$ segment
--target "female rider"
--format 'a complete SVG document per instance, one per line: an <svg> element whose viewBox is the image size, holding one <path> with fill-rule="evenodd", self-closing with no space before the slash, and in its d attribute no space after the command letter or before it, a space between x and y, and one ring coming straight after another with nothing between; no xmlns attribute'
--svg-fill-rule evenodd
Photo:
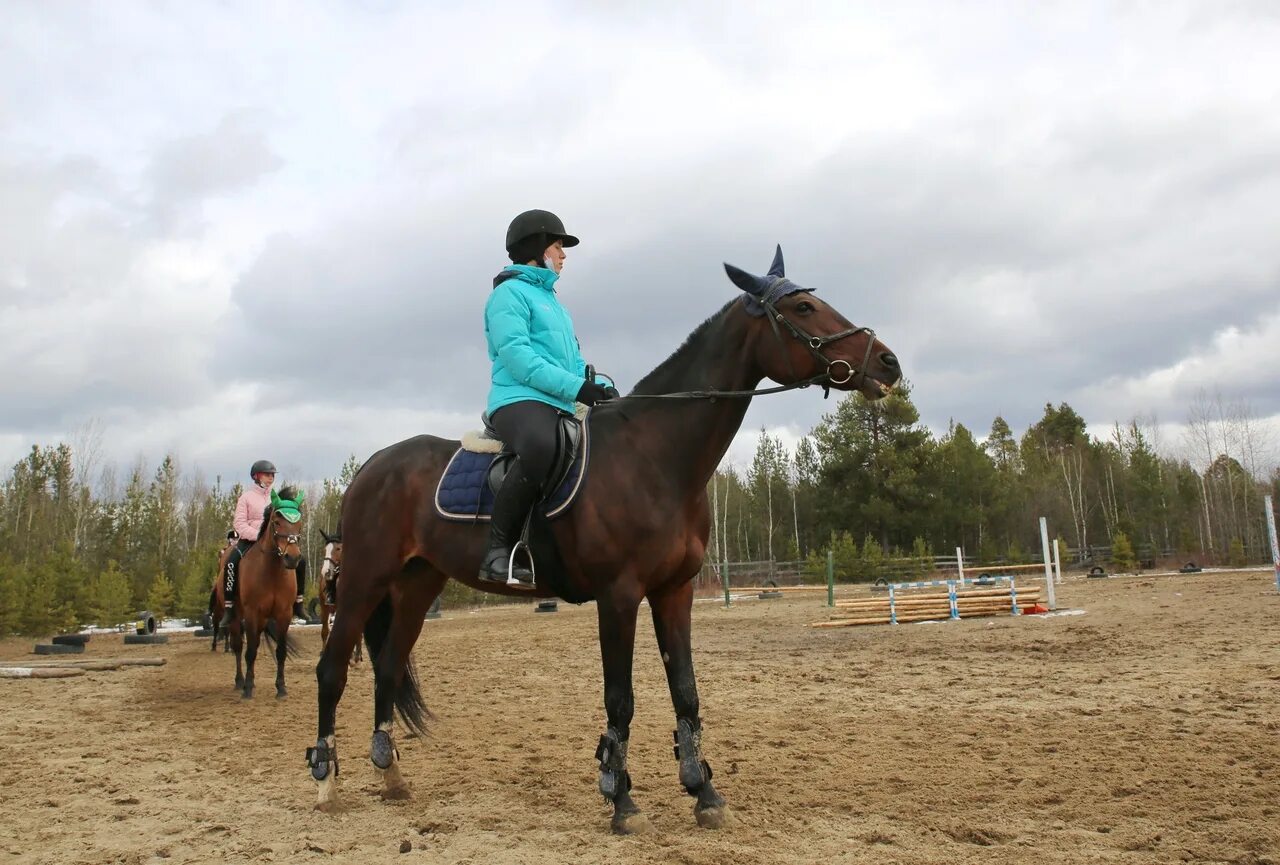
<svg viewBox="0 0 1280 865"><path fill-rule="evenodd" d="M484 308L485 331L492 370L487 412L490 424L516 456L494 501L488 546L479 572L482 580L507 583L512 546L518 541L525 518L537 500L552 468L560 414L573 412L575 400L589 406L619 396L611 384L586 379L586 368L570 317L555 288L565 260L565 249L578 245L578 238L567 233L560 218L544 210L530 210L517 215L506 232L506 249L512 263L494 278L494 288ZM522 565L512 564L510 576L526 583L533 579L532 571Z"/></svg>
<svg viewBox="0 0 1280 865"><path fill-rule="evenodd" d="M225 629L231 625L236 597L238 566L243 555L258 538L261 530L265 510L270 503L270 491L276 475L276 467L269 460L259 460L252 464L250 472L254 484L243 491L236 503L233 520L233 528L238 538L225 566L224 603L224 615L218 627ZM297 594L293 607L293 617L306 620L302 607L306 568L305 558L296 569Z"/></svg>

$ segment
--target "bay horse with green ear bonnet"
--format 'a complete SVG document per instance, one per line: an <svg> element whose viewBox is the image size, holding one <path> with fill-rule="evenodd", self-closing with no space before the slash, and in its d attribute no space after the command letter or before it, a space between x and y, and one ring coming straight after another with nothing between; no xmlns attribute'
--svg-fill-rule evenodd
<svg viewBox="0 0 1280 865"><path fill-rule="evenodd" d="M554 508L554 520L536 507L526 533L537 573L534 589L481 581L477 574L488 536L483 522L447 522L433 496L460 442L422 434L373 454L350 484L342 501L343 567L335 625L318 665L318 739L307 755L323 810L337 804L336 708L345 687L349 657L362 632L375 665L374 728L370 757L383 776L383 796L396 799L409 795L391 735L394 709L412 733L423 729L425 710L410 656L428 608L450 578L485 591L596 602L604 684L605 728L596 748L599 791L613 807L612 828L619 833L635 832L646 822L631 795L628 755L633 714L632 665L638 609L647 599L675 711L675 747L680 785L693 797L697 824L717 828L727 819L725 800L712 783L712 767L703 755L703 731L691 649L692 580L703 564L710 528L707 485L740 427L753 395L811 386L858 392L870 400L886 395L901 376L897 359L869 328L856 326L812 290L787 280L780 247L767 276L756 276L726 264L728 278L744 292L697 327L684 343L625 397L597 405L587 419L582 474L572 506ZM756 389L766 376L781 386Z"/></svg>
<svg viewBox="0 0 1280 865"><path fill-rule="evenodd" d="M278 699L287 696L284 673L286 655L297 656L297 650L288 634L293 615L293 605L296 592L296 570L302 562L301 542L303 531L303 492L287 487L279 494L271 490L271 504L266 508L258 538L244 554L239 565L239 618L230 627L230 637L236 657L236 682L245 700L253 697L255 685L255 667L260 640L265 635L269 641L274 640L277 664L276 689ZM248 644L245 653L245 670L241 670L241 648L246 639Z"/></svg>

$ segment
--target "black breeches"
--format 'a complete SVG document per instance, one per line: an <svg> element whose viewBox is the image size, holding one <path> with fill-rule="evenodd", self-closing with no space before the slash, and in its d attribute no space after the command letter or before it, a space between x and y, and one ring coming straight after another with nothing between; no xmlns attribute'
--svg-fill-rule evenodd
<svg viewBox="0 0 1280 865"><path fill-rule="evenodd" d="M541 486L546 483L556 456L559 419L562 413L550 405L537 401L527 400L504 406L489 417L490 424L497 432L506 446L521 458L526 476Z"/></svg>

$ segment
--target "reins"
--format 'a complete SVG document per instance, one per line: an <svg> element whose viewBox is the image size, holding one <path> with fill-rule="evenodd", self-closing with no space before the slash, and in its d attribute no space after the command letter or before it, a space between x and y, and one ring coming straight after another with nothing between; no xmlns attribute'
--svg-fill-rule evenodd
<svg viewBox="0 0 1280 865"><path fill-rule="evenodd" d="M780 322L820 361L827 365L824 372L803 380L784 385L748 390L696 390L658 394L628 394L625 399L694 399L747 398L807 388L815 384L823 386L824 398L829 397L831 385L843 385L858 378L857 386L865 382L867 369L875 341L875 331L868 327L853 327L828 336L813 336L785 317L766 296L758 300L765 309L775 336L782 342L783 336L779 328ZM861 368L856 370L847 360L828 358L821 350L823 346L860 333L867 333L869 337ZM842 364L848 371L838 379L832 370ZM787 354L788 365L793 375L795 371L789 354Z"/></svg>

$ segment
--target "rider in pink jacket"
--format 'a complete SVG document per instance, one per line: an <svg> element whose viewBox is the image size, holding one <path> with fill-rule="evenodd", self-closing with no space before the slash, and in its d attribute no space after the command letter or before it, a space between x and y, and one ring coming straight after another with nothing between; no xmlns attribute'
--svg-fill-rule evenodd
<svg viewBox="0 0 1280 865"><path fill-rule="evenodd" d="M276 475L275 466L268 460L259 460L252 465L250 474L254 484L243 491L236 503L233 520L233 527L239 539L227 562L225 575L224 596L224 615L218 627L225 629L232 623L235 604L238 568L242 555L258 538L261 531L265 510L270 503L270 491ZM306 564L304 557L296 570L297 592L293 610L293 617L306 620L302 605L305 584Z"/></svg>
<svg viewBox="0 0 1280 865"><path fill-rule="evenodd" d="M240 539L252 542L257 540L266 508L270 502L270 490L274 477L274 472L255 476L255 483L243 491L236 504L233 521L233 527ZM265 485L256 479L256 477L264 477Z"/></svg>

